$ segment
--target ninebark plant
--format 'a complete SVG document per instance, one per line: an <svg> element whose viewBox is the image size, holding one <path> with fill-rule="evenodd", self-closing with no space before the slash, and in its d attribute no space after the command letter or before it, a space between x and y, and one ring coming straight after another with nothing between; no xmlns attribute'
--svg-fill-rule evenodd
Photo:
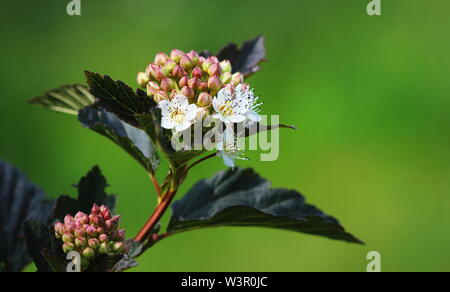
<svg viewBox="0 0 450 292"><path fill-rule="evenodd" d="M81 255L83 272L120 272L138 265L135 259L158 242L172 235L196 229L220 226L251 226L284 229L354 243L363 243L343 229L337 220L305 202L304 197L298 191L272 188L270 183L251 169L235 168L235 160L244 157L235 144L237 137L233 135L229 144L225 136L216 139L217 149L213 151L182 148L176 150L171 142L173 136L192 129L195 123L210 118L232 126L257 124L259 132L292 127L281 125L262 125L258 110L261 104L246 80L251 75L259 71L261 62L265 60L264 37L259 37L240 46L231 43L214 55L206 51L185 53L175 49L169 54L159 53L151 64L136 77L140 88L136 91L121 81L115 81L108 76L86 71L87 85L68 85L48 92L42 96L32 99L31 103L51 110L77 116L82 125L108 138L132 156L148 174L154 186L158 204L135 238L126 240L124 230L119 228L119 216L112 214L117 198L104 192L107 184L99 168L95 166L77 185L78 199L63 195L56 200L46 200L42 191L30 183L22 173L7 163L0 163L0 229L2 237L0 248L0 271L21 271L32 259L40 272L66 272L67 263L66 254L76 251ZM193 167L220 155L229 169L216 174L213 178L197 182L181 200L172 202ZM156 178L161 155L169 164L169 172L161 182ZM171 205L172 217L164 232L159 222ZM244 131L239 139L254 134Z"/></svg>

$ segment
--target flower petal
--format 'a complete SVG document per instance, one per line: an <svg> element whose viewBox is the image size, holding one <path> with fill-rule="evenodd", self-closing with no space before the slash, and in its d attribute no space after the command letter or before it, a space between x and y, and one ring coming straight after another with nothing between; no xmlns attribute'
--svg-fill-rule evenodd
<svg viewBox="0 0 450 292"><path fill-rule="evenodd" d="M257 123L261 122L262 119L260 115L254 111L249 111L251 112L248 112L246 116L247 116L247 117L250 121L257 122Z"/></svg>
<svg viewBox="0 0 450 292"><path fill-rule="evenodd" d="M188 108L189 104L188 98L186 96L182 95L176 95L172 100L172 106L182 110L186 110Z"/></svg>
<svg viewBox="0 0 450 292"><path fill-rule="evenodd" d="M186 119L190 121L190 120L194 120L196 117L198 112L197 107L195 104L191 104L190 106L189 104L186 115Z"/></svg>
<svg viewBox="0 0 450 292"><path fill-rule="evenodd" d="M189 121L185 120L183 123L176 125L175 129L176 129L177 132L181 132L186 130L191 127L192 123Z"/></svg>
<svg viewBox="0 0 450 292"><path fill-rule="evenodd" d="M162 100L158 105L160 108L163 116L167 116L170 115L171 102L170 104L170 102L166 100Z"/></svg>
<svg viewBox="0 0 450 292"><path fill-rule="evenodd" d="M173 129L175 127L175 123L170 118L166 117L162 117L162 119L161 126L166 129Z"/></svg>
<svg viewBox="0 0 450 292"><path fill-rule="evenodd" d="M236 116L232 116L227 119L232 123L240 123L245 121L246 120L246 116L242 115L234 115Z"/></svg>
<svg viewBox="0 0 450 292"><path fill-rule="evenodd" d="M232 93L230 88L226 87L227 88L223 88L218 92L217 97L219 101L219 102L223 104L225 101L233 99L232 98Z"/></svg>
<svg viewBox="0 0 450 292"><path fill-rule="evenodd" d="M218 98L214 98L213 101L213 106L215 111L218 112L220 111L220 104Z"/></svg>

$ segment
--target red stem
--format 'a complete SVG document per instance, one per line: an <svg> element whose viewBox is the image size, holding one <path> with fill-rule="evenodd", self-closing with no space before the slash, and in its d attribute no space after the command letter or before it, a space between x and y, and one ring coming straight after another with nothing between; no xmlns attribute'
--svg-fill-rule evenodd
<svg viewBox="0 0 450 292"><path fill-rule="evenodd" d="M152 215L142 229L136 236L134 240L137 242L140 242L144 241L160 220L166 211L175 196L176 192L177 191L171 190L163 197L163 198L161 202L156 208Z"/></svg>

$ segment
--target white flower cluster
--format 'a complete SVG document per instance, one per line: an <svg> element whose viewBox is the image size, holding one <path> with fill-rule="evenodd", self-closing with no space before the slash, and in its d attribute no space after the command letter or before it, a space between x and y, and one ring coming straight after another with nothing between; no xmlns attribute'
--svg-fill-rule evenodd
<svg viewBox="0 0 450 292"><path fill-rule="evenodd" d="M226 125L245 123L260 122L261 118L258 113L260 104L257 103L258 99L248 85L244 84L240 84L234 88L232 85L228 85L221 89L213 99L212 105L213 111L212 116L213 120L217 120L222 122ZM164 100L159 103L162 115L162 119L161 124L163 128L172 130L175 134L189 129L198 119L203 117L204 109L194 104L190 104L188 97L178 94L171 100ZM230 167L235 167L234 160L244 158L237 145L237 136L230 137L226 130L222 138L217 143L217 148L219 155L223 157L226 165Z"/></svg>

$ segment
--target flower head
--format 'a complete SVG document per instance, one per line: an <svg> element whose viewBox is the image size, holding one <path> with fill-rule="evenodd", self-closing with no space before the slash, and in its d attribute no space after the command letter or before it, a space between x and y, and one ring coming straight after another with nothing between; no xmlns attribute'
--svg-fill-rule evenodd
<svg viewBox="0 0 450 292"><path fill-rule="evenodd" d="M166 129L172 129L176 132L181 132L189 128L193 123L197 115L197 106L194 104L189 104L189 101L187 97L183 95L177 95L170 101L164 100L159 103L159 106L162 112L162 127Z"/></svg>
<svg viewBox="0 0 450 292"><path fill-rule="evenodd" d="M259 97L255 97L252 90L250 90L248 85L240 84L235 88L230 85L220 90L212 102L216 113L213 117L227 124L232 123L240 123L248 120L258 122L262 119L257 112L258 110L259 104L255 104Z"/></svg>
<svg viewBox="0 0 450 292"><path fill-rule="evenodd" d="M65 216L64 223L56 223L54 226L55 236L62 241L62 247L65 254L76 250L83 257L82 260L86 265L97 257L105 253L116 253L123 254L126 250L125 237L124 230L119 229L119 216L111 217L111 213L108 207L94 205L90 215L79 212L73 217L69 215ZM114 248L118 246L122 247L120 249ZM118 233L122 236L117 236Z"/></svg>

